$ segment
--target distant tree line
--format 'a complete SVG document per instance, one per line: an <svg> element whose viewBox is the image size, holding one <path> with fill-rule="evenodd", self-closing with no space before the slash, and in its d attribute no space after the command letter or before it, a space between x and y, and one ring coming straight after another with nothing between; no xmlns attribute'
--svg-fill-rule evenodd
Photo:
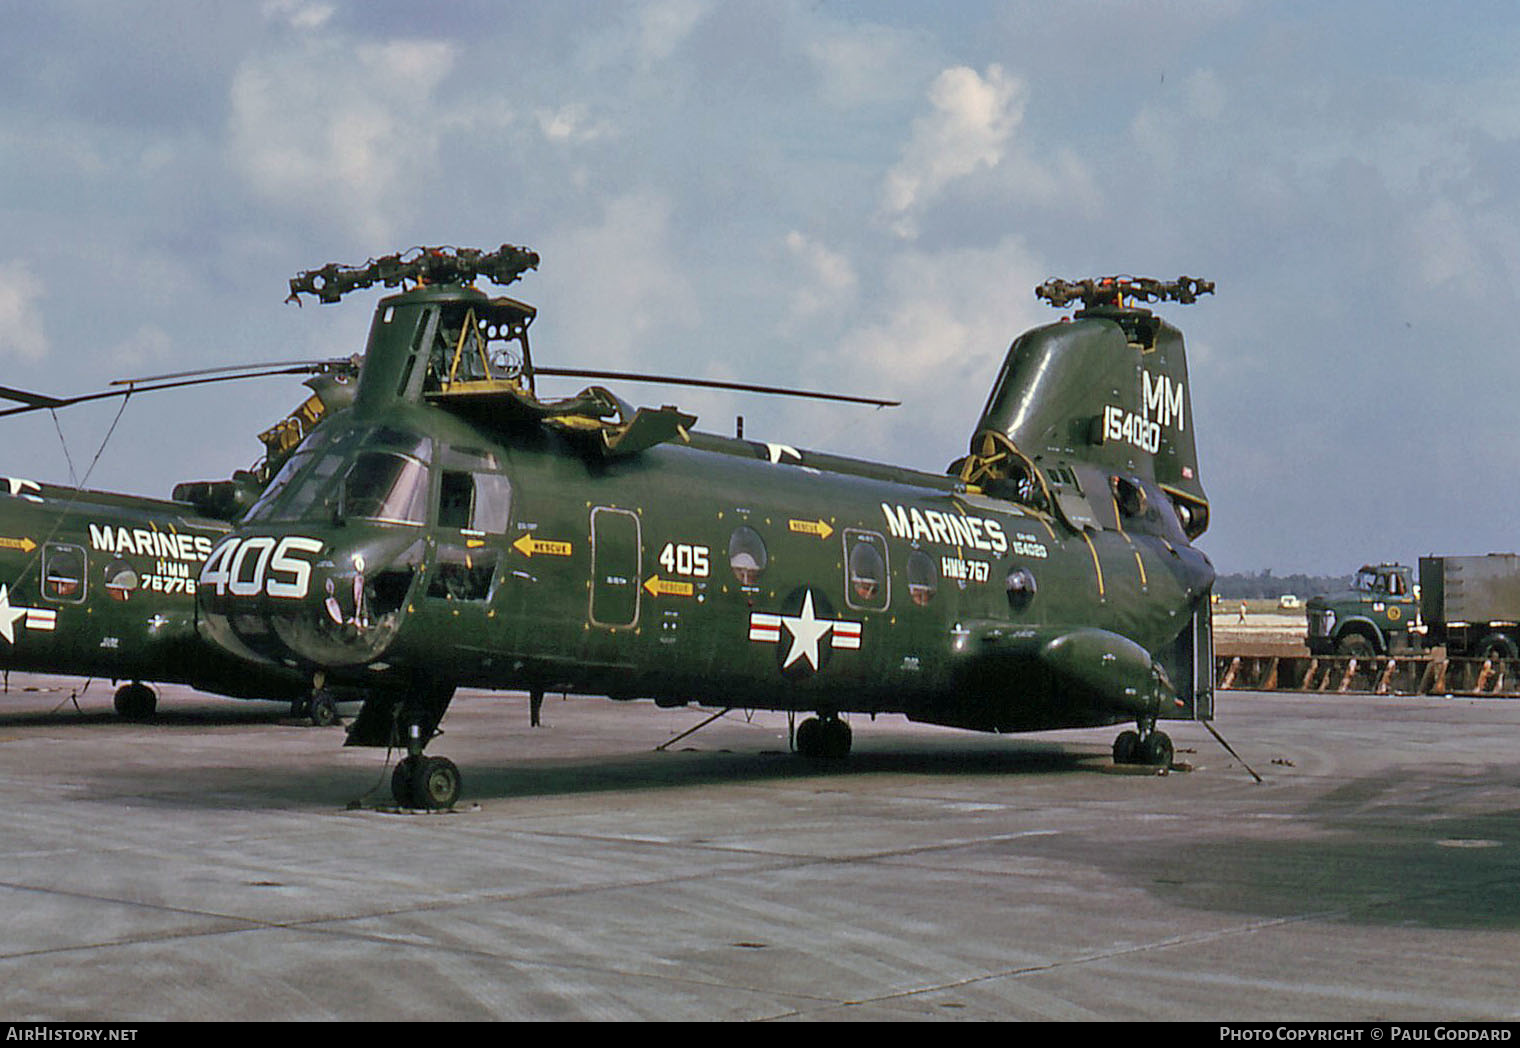
<svg viewBox="0 0 1520 1048"><path fill-rule="evenodd" d="M1319 594L1326 594L1349 588L1353 579L1351 575L1337 576L1309 575L1301 573L1280 576L1274 575L1270 568L1257 573L1219 574L1215 580L1214 593L1224 599L1244 599L1277 598L1285 594L1293 594L1305 598Z"/></svg>

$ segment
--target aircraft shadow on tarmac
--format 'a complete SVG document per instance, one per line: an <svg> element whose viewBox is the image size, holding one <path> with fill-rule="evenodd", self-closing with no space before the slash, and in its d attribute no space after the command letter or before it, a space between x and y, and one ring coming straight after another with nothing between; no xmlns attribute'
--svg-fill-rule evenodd
<svg viewBox="0 0 1520 1048"><path fill-rule="evenodd" d="M1274 820L1232 820L1249 831L1199 840L1195 831L1179 836L1153 825L1147 834L1132 836L1117 852L1102 841L1083 841L1068 835L1030 840L1027 849L1052 858L1089 863L1107 869L1117 879L1140 883L1148 891L1170 903L1196 909L1287 919L1309 918L1352 925L1498 931L1520 929L1520 810L1503 806L1505 797L1520 796L1520 773L1508 765L1466 770L1461 776L1403 768L1398 775L1380 774L1350 781L1294 811L1278 813Z"/></svg>
<svg viewBox="0 0 1520 1048"><path fill-rule="evenodd" d="M493 766L474 765L466 769L468 798L477 801L652 789L692 789L707 786L807 779L905 775L918 777L1044 775L1093 771L1108 754L1076 750L1063 746L1024 741L1002 750L980 749L966 750L905 748L879 751L859 750L844 760L808 759L778 749L753 751L704 749L629 753L561 761L532 759Z"/></svg>
<svg viewBox="0 0 1520 1048"><path fill-rule="evenodd" d="M150 720L127 720L110 709L87 706L77 707L66 697L51 708L0 712L0 728L91 727L123 727L165 729L198 729L221 726L270 725L286 721L295 724L306 723L291 716L289 703L261 702L241 702L202 706L196 705L174 708L161 707Z"/></svg>
<svg viewBox="0 0 1520 1048"><path fill-rule="evenodd" d="M1113 769L1105 747L1082 748L1020 740L1005 749L908 748L879 751L859 750L846 760L809 760L781 750L623 751L583 756L535 757L527 753L493 763L474 761L463 770L466 796L458 808L466 814L477 804L498 811L514 802L599 793L613 794L651 790L699 791L705 788L806 780L909 776L924 779L985 776L1002 780L1019 775L1046 777L1067 774L1150 774L1149 770ZM365 751L377 759L368 770L348 762L312 764L310 751L292 752L287 760L269 752L255 774L244 768L135 765L100 769L94 777L103 793L144 797L174 807L215 808L231 805L272 808L351 807L394 812L388 780L398 754L385 761L378 751Z"/></svg>

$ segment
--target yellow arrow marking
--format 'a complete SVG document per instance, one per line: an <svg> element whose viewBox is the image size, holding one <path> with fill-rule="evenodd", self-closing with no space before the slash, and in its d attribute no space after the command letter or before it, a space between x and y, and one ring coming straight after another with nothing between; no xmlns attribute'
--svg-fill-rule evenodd
<svg viewBox="0 0 1520 1048"><path fill-rule="evenodd" d="M530 535L524 535L513 543L512 547L529 557L538 554L569 557L572 553L573 549L572 543L567 541L542 540L534 538Z"/></svg>
<svg viewBox="0 0 1520 1048"><path fill-rule="evenodd" d="M827 539L834 533L834 529L824 520L804 520L790 519L789 524L789 530L797 533L815 535L822 539Z"/></svg>
<svg viewBox="0 0 1520 1048"><path fill-rule="evenodd" d="M653 575L644 583L643 588L653 596L678 596L689 597L694 594L694 587L692 583L673 580L663 580L657 575Z"/></svg>
<svg viewBox="0 0 1520 1048"><path fill-rule="evenodd" d="M35 542L28 537L16 538L0 537L0 549L16 549L26 553L30 553L37 548Z"/></svg>

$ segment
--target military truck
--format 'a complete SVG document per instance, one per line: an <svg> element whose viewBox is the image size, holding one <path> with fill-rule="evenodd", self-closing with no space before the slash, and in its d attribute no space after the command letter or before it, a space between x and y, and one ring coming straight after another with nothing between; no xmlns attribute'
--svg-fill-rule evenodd
<svg viewBox="0 0 1520 1048"><path fill-rule="evenodd" d="M1306 604L1307 644L1312 654L1363 657L1406 651L1419 646L1419 635L1413 631L1418 621L1419 608L1410 568L1395 562L1361 566L1354 578L1351 589L1311 598Z"/></svg>
<svg viewBox="0 0 1520 1048"><path fill-rule="evenodd" d="M1412 586L1412 569L1394 562L1363 566L1356 574L1351 590L1313 598L1306 604L1307 642L1312 654L1367 657L1444 647L1449 658L1520 659L1520 554L1497 553L1478 556L1432 556L1419 558L1419 588Z"/></svg>
<svg viewBox="0 0 1520 1048"><path fill-rule="evenodd" d="M1494 553L1480 556L1421 557L1419 563L1421 588L1420 609L1426 646L1445 646L1448 656L1493 659L1514 659L1520 656L1520 554Z"/></svg>

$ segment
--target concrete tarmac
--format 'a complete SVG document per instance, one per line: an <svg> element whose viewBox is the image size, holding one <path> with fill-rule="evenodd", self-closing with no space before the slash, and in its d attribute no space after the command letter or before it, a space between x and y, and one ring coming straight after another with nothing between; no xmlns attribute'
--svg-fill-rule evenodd
<svg viewBox="0 0 1520 1048"><path fill-rule="evenodd" d="M281 705L224 700L164 687L155 724L118 722L101 681L70 702L81 682L11 675L0 713L0 1021L601 1019L606 1020L1514 1020L1520 1013L1520 701L1221 693L1216 726L1264 781L1259 783L1198 724L1172 724L1179 768L1166 775L1112 766L1108 749L1118 729L996 737L855 717L855 753L846 762L809 762L788 753L784 715L733 713L663 752L655 748L708 713L550 696L541 729L530 729L525 696L460 693L431 749L462 766L465 795L457 812L421 814L392 811L384 751L341 749L342 729L301 726Z"/></svg>

